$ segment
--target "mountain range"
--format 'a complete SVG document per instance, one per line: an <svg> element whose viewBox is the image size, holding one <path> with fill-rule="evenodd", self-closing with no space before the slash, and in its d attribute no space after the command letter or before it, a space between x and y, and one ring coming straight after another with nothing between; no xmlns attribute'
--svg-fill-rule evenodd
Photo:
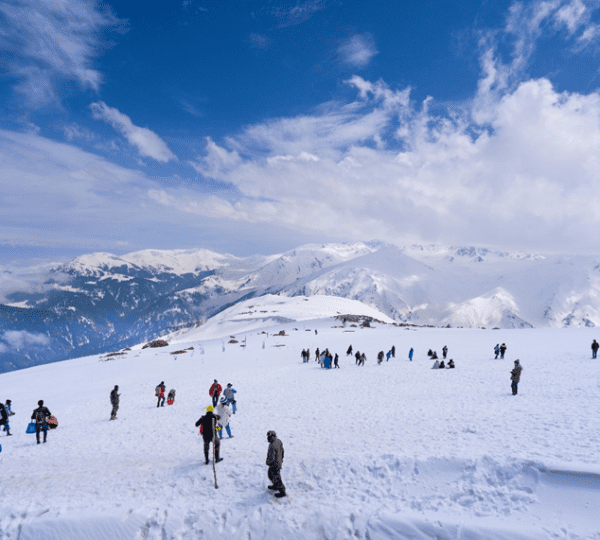
<svg viewBox="0 0 600 540"><path fill-rule="evenodd" d="M5 292L0 307L0 372L131 346L180 329L200 325L215 315L243 300L270 294L290 297L324 295L359 301L399 323L434 326L504 328L600 326L600 257L528 254L469 247L411 246L399 247L379 242L358 242L341 244L305 245L281 254L240 257L203 250L146 250L119 256L107 253L95 253L79 257L66 264L58 264L33 288Z"/></svg>

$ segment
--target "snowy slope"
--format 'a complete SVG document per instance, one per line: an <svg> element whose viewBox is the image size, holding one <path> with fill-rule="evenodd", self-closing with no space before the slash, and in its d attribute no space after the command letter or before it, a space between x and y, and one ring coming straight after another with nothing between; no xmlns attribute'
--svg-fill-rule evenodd
<svg viewBox="0 0 600 540"><path fill-rule="evenodd" d="M582 327L600 326L600 258L515 253L470 247L415 246L398 247L378 242L341 244L309 244L281 254L240 258L204 250L147 250L119 256L103 253L86 255L52 270L42 283L33 284L31 277L20 279L12 273L0 272L0 290L6 296L0 305L0 372L105 351L119 346L130 345L198 324L239 302L269 294L292 296L326 295L359 301L399 322L423 325L479 328ZM9 283L27 285L28 290L14 290L8 294Z"/></svg>
<svg viewBox="0 0 600 540"><path fill-rule="evenodd" d="M14 437L1 437L0 538L27 540L59 540L310 539L392 539L547 540L559 538L599 540L600 460L597 442L600 437L598 363L590 359L590 341L600 336L591 328L498 330L414 328L380 324L368 329L324 317L323 306L307 302L275 296L261 300L265 309L278 309L294 321L245 331L232 343L219 339L197 339L192 332L165 348L123 351L122 355L82 358L0 375L0 383L16 414L11 420ZM237 390L238 411L230 423L235 438L222 440L223 461L217 465L219 489L215 490L211 466L204 465L201 442L194 424L209 403L208 388L215 377L224 385L230 381ZM266 488L266 431L276 430L286 450L282 475L290 497L277 502ZM61 423L45 445L36 445L34 435L25 435L25 427L38 399L43 399ZM299 351L320 347L340 354L340 370L323 370L313 361L302 364ZM440 350L446 344L458 369L432 371L425 351ZM173 407L155 408L154 387L162 380L178 393ZM517 397L510 394L509 371L516 356L525 365ZM121 403L117 421L109 422L109 393L115 383L120 385ZM345 352L349 344L367 354L366 366L358 368ZM378 366L374 360L378 351L396 345L396 357ZM506 360L493 360L492 347L500 341L509 345ZM306 320L311 308L298 307L313 304L317 320ZM413 363L406 358L409 347L416 349Z"/></svg>

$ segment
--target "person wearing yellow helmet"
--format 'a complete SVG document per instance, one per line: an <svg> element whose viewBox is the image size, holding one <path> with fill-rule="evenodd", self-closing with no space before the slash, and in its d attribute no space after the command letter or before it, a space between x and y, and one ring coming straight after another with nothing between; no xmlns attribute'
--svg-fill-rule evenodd
<svg viewBox="0 0 600 540"><path fill-rule="evenodd" d="M210 443L213 442L213 445L215 464L223 460L220 456L220 443L219 439L216 435L216 426L217 422L220 418L219 416L214 414L214 407L210 404L206 409L206 414L201 417L195 424L196 427L200 427L200 432L202 435L204 443L204 455L206 464L209 464L209 453Z"/></svg>

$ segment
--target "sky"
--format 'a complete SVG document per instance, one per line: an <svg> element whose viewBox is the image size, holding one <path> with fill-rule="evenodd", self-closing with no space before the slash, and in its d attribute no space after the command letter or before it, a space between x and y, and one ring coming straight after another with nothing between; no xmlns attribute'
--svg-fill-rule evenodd
<svg viewBox="0 0 600 540"><path fill-rule="evenodd" d="M87 0L0 0L0 264L31 264L96 251L122 253L145 249L203 248L240 255L278 252L309 242L380 240L397 244L430 243L483 246L536 252L593 253L599 250L600 154L600 4L597 0L396 2L347 0L243 0L113 1L98 3Z"/></svg>

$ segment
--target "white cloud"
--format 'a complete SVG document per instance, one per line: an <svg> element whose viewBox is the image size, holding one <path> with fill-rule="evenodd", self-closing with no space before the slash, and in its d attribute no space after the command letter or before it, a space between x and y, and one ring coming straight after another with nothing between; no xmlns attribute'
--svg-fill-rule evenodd
<svg viewBox="0 0 600 540"><path fill-rule="evenodd" d="M293 6L286 6L274 8L272 13L278 21L278 26L281 28L300 24L310 19L316 13L327 8L330 4L332 0L307 0L303 2L298 2Z"/></svg>
<svg viewBox="0 0 600 540"><path fill-rule="evenodd" d="M339 46L338 53L343 63L355 68L362 68L366 67L374 56L378 53L373 37L369 34L358 34L352 36Z"/></svg>
<svg viewBox="0 0 600 540"><path fill-rule="evenodd" d="M126 139L131 145L136 147L141 156L146 157L150 157L160 162L166 162L177 159L175 155L171 152L165 142L155 133L149 129L140 127L134 125L129 117L116 109L108 106L103 101L91 103L90 107L94 118L108 123Z"/></svg>
<svg viewBox="0 0 600 540"><path fill-rule="evenodd" d="M489 100L485 124L473 124L475 102L452 114L430 112L430 98L421 104L409 103L407 90L393 92L383 82L373 83L355 76L350 83L358 90L359 101L347 104L330 104L312 115L276 120L249 127L236 137L226 141L224 147L210 141L204 157L194 164L203 175L230 183L240 192L236 197L202 199L189 192L154 194L156 201L184 212L257 223L268 222L313 233L320 231L348 239L375 238L398 241L407 237L458 244L470 243L541 250L588 250L600 248L596 235L588 234L600 225L600 215L594 208L594 201L600 200L600 98L599 94L558 93L547 79L525 81Z"/></svg>
<svg viewBox="0 0 600 540"><path fill-rule="evenodd" d="M5 331L0 334L0 339L9 344L10 347L17 350L21 348L25 345L30 345L49 346L51 343L51 339L47 336L43 334L24 331Z"/></svg>
<svg viewBox="0 0 600 540"><path fill-rule="evenodd" d="M93 60L98 52L101 33L107 28L122 24L110 11L105 4L101 9L97 3L90 0L15 0L7 1L1 0L0 5L0 49L4 57L4 68L19 81L16 88L25 98L30 106L38 106L59 100L56 90L56 81L61 79L76 80L82 87L98 90L102 76L93 66Z"/></svg>

